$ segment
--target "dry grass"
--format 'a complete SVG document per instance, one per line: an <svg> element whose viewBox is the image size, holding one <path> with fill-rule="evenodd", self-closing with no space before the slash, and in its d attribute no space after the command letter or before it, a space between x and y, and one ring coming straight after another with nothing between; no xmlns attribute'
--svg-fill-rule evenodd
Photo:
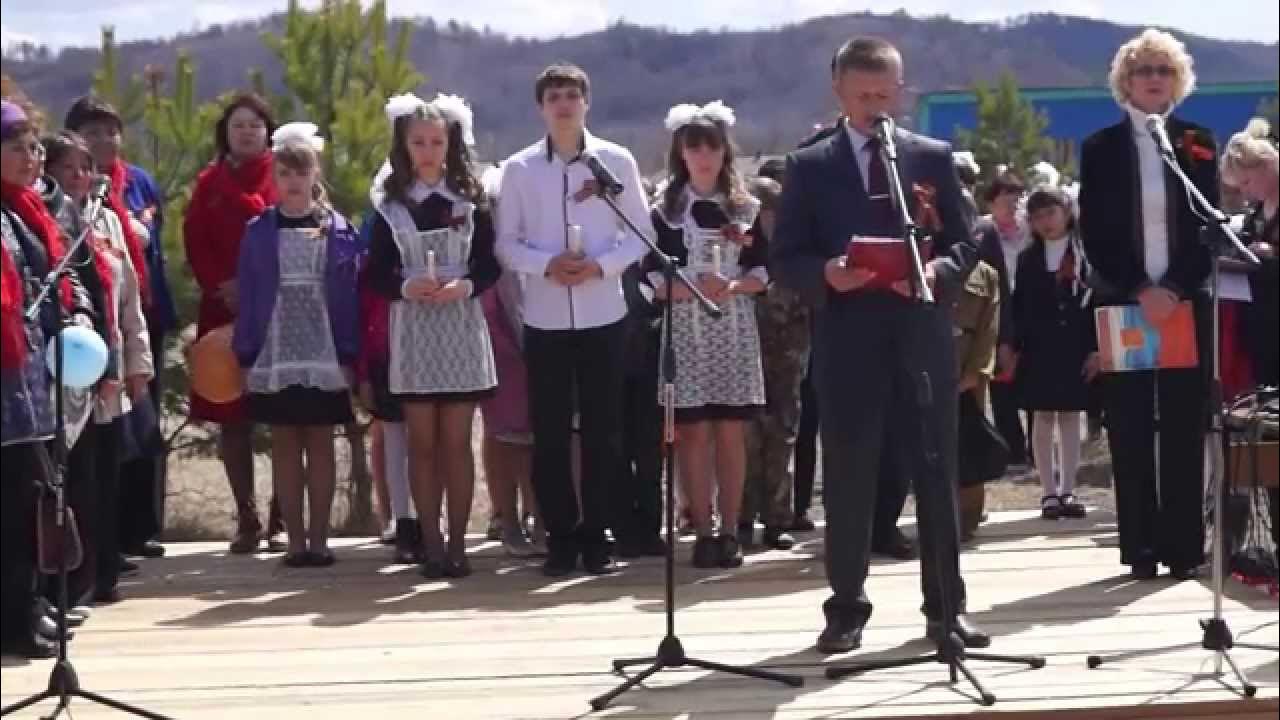
<svg viewBox="0 0 1280 720"><path fill-rule="evenodd" d="M221 464L215 457L185 455L170 460L165 539L175 541L218 540L231 537L235 527L234 506ZM1104 440L1091 443L1086 447L1076 491L1084 503L1093 507L1114 509L1111 481L1109 451ZM987 486L987 507L989 511L1030 509L1039 507L1041 489L1038 477L1033 470L1010 475ZM477 484L469 531L482 531L487 526L490 509L484 467L477 461L476 480ZM348 499L344 480L349 462L349 449L343 439L337 441L340 485L334 508L334 526L341 528L348 514ZM255 459L258 506L264 518L270 494L270 465L268 456L260 454ZM476 459L481 457L482 424L477 419L473 436L473 449ZM914 514L914 504L909 500L905 513ZM820 472L816 483L821 486ZM819 507L816 517L822 517Z"/></svg>

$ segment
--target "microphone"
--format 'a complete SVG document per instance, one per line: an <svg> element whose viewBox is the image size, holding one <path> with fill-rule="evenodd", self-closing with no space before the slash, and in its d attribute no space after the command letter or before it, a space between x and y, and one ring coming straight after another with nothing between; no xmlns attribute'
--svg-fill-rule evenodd
<svg viewBox="0 0 1280 720"><path fill-rule="evenodd" d="M1145 124L1147 130L1151 136L1161 154L1169 156L1173 156L1174 152L1165 128L1165 121L1162 115L1152 114L1147 116Z"/></svg>
<svg viewBox="0 0 1280 720"><path fill-rule="evenodd" d="M612 195L622 194L624 186L610 170L593 153L582 152L581 159L590 171L603 192Z"/></svg>
<svg viewBox="0 0 1280 720"><path fill-rule="evenodd" d="M875 134L885 152L887 157L891 160L897 160L896 144L894 140L895 128L895 124L892 118L886 113L883 112L878 114L874 121L874 126Z"/></svg>

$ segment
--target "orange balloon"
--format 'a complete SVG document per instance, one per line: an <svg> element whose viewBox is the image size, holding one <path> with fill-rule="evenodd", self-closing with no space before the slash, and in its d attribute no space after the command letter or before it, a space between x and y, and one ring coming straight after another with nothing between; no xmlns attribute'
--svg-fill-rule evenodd
<svg viewBox="0 0 1280 720"><path fill-rule="evenodd" d="M201 338L192 346L189 357L189 366L191 386L194 392L210 402L221 404L231 402L241 397L244 391L242 370L232 348L233 325L228 324L211 331Z"/></svg>

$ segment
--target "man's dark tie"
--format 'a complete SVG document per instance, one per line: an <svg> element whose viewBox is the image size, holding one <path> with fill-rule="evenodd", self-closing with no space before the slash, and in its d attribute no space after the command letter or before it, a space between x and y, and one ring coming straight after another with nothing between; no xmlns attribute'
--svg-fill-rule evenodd
<svg viewBox="0 0 1280 720"><path fill-rule="evenodd" d="M899 235L901 226L890 195L888 175L880 150L881 146L879 138L872 137L866 142L864 152L871 152L866 181L866 188L869 200L869 223L876 234L891 237Z"/></svg>

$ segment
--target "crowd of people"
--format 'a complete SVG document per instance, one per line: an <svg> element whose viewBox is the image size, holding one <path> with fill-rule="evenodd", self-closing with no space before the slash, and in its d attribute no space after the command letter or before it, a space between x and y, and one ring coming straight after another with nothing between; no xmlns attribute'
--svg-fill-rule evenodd
<svg viewBox="0 0 1280 720"><path fill-rule="evenodd" d="M198 178L183 221L187 262L200 290L197 337L224 332L243 375L243 395L227 403L192 394L191 417L219 426L219 452L239 518L231 553L280 552L287 567L332 566L329 519L335 488L334 427L352 422L356 403L373 417L373 467L393 562L419 565L423 577L461 579L472 573L465 540L476 476L471 436L478 409L485 430L481 457L495 513L490 533L514 557L542 557L546 576L615 573L614 558L661 556L661 307L671 304L680 522L695 537L690 561L695 568L737 568L752 547L789 550L811 522L817 438L822 436L828 572L833 590L819 647L835 652L855 648L871 607L863 591L869 550L948 568L925 576L931 634L945 593L955 614L964 614L956 541L918 548L896 527L909 491L938 497L919 510L944 539L970 537L981 523L993 446L1008 447L1008 463L1036 466L1046 520L1087 514L1074 489L1088 415L1105 423L1114 462L1122 561L1137 578L1154 578L1161 563L1178 579L1193 578L1204 559L1201 470L1210 339L1206 284L1211 260L1192 208L1164 170L1145 118L1163 115L1181 163L1206 197L1216 201L1224 181L1253 202L1243 226L1264 267L1247 275L1252 301L1241 307L1229 353L1238 391L1276 382L1278 149L1263 120L1218 146L1207 130L1171 113L1195 88L1191 57L1172 35L1149 29L1118 50L1109 76L1122 119L1084 142L1078 186L1001 169L980 187L973 157L899 129L913 217L933 242L926 275L941 311L921 312L910 283L882 278L845 257L850 236L900 238L874 118L897 110L903 58L885 41L858 37L838 50L830 67L842 118L748 178L736 169L733 109L719 101L673 106L663 124L671 142L664 175L651 186L628 150L585 129L592 85L582 68L556 63L538 75L532 91L546 128L542 138L481 175L472 156L476 118L462 97L398 95L385 103L392 141L359 228L328 202L322 172L325 141L310 122L278 123L265 100L247 93L230 101L213 129L218 154ZM72 574L69 625L84 623L94 605L119 601L118 578L157 554L165 477L156 386L175 319L161 242L163 200L147 174L120 157L124 124L110 105L89 96L75 102L57 133L20 97L3 101L3 579L4 652L47 657L58 632L49 569L36 563L38 511L55 471L53 399L45 343L67 322L95 330L111 351L105 375L87 394L93 418L69 440L65 479L85 558ZM1134 303L1157 325L1185 301L1195 308L1200 367L1103 374L1093 310ZM33 323L21 317L48 272L82 233L87 234L54 298ZM684 268L723 315L706 315L683 284L672 285L631 225ZM255 499L253 436L270 428L272 502L264 519ZM913 367L934 378L927 409L915 401ZM111 181L102 211L89 217L97 177ZM916 421L937 409L933 451ZM596 162L620 179L621 189L602 187ZM990 640L966 624L960 636L975 647ZM626 224L597 196L612 193Z"/></svg>

